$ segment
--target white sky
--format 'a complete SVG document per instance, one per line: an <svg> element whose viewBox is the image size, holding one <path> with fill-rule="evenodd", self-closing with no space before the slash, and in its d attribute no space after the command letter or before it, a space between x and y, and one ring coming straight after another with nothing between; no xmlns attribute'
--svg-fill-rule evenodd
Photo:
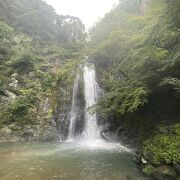
<svg viewBox="0 0 180 180"><path fill-rule="evenodd" d="M99 18L102 18L105 14L111 10L113 6L119 2L119 0L43 0L45 1L49 4L53 6L57 13L61 15L67 15L76 16L80 18L85 25L86 27L86 29L90 27L96 22L97 22Z"/></svg>

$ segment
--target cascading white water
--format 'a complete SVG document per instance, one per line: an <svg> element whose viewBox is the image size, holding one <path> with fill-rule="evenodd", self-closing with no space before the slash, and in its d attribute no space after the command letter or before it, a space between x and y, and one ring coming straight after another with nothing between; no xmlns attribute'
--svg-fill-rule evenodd
<svg viewBox="0 0 180 180"><path fill-rule="evenodd" d="M98 126L97 121L96 113L94 112L92 113L90 109L92 106L96 104L98 96L99 87L97 82L96 81L96 75L94 67L94 64L87 63L84 67L83 72L84 86L85 106L85 118L84 120L85 124L83 132L79 137L80 140L83 141L89 142L93 142L98 139L99 140L101 139L100 132L100 130ZM74 81L73 92L72 105L70 113L70 121L68 137L67 141L74 141L75 138L77 139L79 138L75 137L75 133L76 124L78 117L78 107L77 103L78 99L77 98L79 82L79 76L78 74Z"/></svg>
<svg viewBox="0 0 180 180"><path fill-rule="evenodd" d="M91 109L97 102L100 89L97 82L96 81L96 74L94 66L94 64L88 63L84 66L83 72L84 86L85 106L85 116L84 123L85 123L83 132L77 136L76 134L75 136L76 127L76 123L79 117L78 114L78 103L79 79L79 74L76 78L74 82L72 106L70 114L70 122L68 138L67 142L71 142L74 141L78 146L82 148L83 147L95 149L113 149L117 148L121 151L132 151L118 143L108 143L102 138L100 133L100 129L97 123L97 117L96 112L92 113Z"/></svg>
<svg viewBox="0 0 180 180"><path fill-rule="evenodd" d="M94 67L94 64L86 64L84 68L84 76L85 100L86 105L85 110L85 126L83 134L83 138L87 141L92 143L98 139L101 139L99 125L98 127L97 121L97 117L95 112L92 113L89 109L97 103L98 93L99 87L97 82L96 81L96 75Z"/></svg>
<svg viewBox="0 0 180 180"><path fill-rule="evenodd" d="M76 104L77 99L79 79L79 75L77 75L77 77L75 79L73 89L73 94L72 105L70 113L70 123L69 128L68 141L69 141L73 140L75 132L75 128L77 116L78 111L77 108L77 102Z"/></svg>

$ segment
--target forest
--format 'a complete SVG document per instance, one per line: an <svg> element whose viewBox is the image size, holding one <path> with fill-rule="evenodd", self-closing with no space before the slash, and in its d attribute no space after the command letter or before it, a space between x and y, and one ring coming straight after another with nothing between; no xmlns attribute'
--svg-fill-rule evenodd
<svg viewBox="0 0 180 180"><path fill-rule="evenodd" d="M101 133L103 137L116 133L116 140L129 148L136 148L134 160L144 176L159 180L178 180L180 176L180 52L180 0L123 0L87 31L81 20L77 17L66 15L58 15L52 7L42 0L0 0L0 142L18 141L23 142L39 142L59 141L59 136L63 141L67 138L70 124L69 119L69 112L72 112L73 91L73 82L75 88L76 74L82 74L82 67L86 62L93 63L96 71L96 79L102 92L96 103L90 109L91 113L96 112L99 126L108 126L108 128L102 128ZM78 98L77 104L81 109L81 114L75 130L76 134L83 131L83 120L86 113L84 107L87 92L83 92L82 76L79 81ZM0 160L1 158L1 147L0 149Z"/></svg>
<svg viewBox="0 0 180 180"><path fill-rule="evenodd" d="M130 139L134 139L140 147L140 153L144 158L149 160L150 164L144 167L144 172L151 175L154 171L154 166L158 166L162 163L168 165L179 162L180 147L179 122L179 107L180 103L179 94L179 76L180 30L180 2L175 0L172 1L156 0L142 2L136 1L129 2L125 1L109 13L90 30L92 41L89 43L90 53L97 67L99 75L99 80L105 90L105 96L98 102L97 109L101 113L105 120L112 124L112 128L122 125L125 133ZM163 172L170 170L165 166L158 171Z"/></svg>

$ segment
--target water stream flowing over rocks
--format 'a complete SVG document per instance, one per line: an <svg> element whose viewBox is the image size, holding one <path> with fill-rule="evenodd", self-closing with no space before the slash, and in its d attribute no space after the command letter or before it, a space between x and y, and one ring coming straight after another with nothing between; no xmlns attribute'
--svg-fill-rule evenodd
<svg viewBox="0 0 180 180"><path fill-rule="evenodd" d="M102 133L99 126L98 121L97 115L94 109L94 107L96 104L100 94L101 94L101 90L96 80L96 73L95 69L94 64L90 63L86 63L83 68L83 74L84 94L84 98L85 102L84 106L84 120L83 129L79 132L77 128L80 127L77 125L78 119L82 117L80 115L79 117L80 111L80 107L78 101L79 101L78 97L80 81L80 75L78 74L75 79L74 81L73 90L72 105L70 113L69 122L69 130L68 137L66 141L67 142L74 142L78 144L80 146L85 147L83 146L92 147L97 149L110 148L115 148L119 147L122 151L132 151L118 143L111 143L110 141L108 144L102 136Z"/></svg>
<svg viewBox="0 0 180 180"><path fill-rule="evenodd" d="M85 113L84 121L84 125L82 133L78 135L77 139L76 129L76 125L78 118L79 111L78 100L78 89L80 76L78 74L74 81L73 92L72 105L70 115L69 131L68 136L68 141L74 141L75 139L81 141L90 142L88 143L93 143L97 140L102 140L100 135L100 131L99 127L97 123L97 117L96 112L91 113L91 108L96 104L98 96L99 87L97 82L96 81L96 74L94 66L94 64L86 63L83 69L83 76L84 92L85 106L84 111L85 109L84 115Z"/></svg>
<svg viewBox="0 0 180 180"><path fill-rule="evenodd" d="M69 127L68 140L70 140L74 138L75 134L75 129L76 121L78 117L78 105L77 103L78 93L79 77L80 79L79 75L80 74L78 74L74 81L73 92L72 105L70 115L70 123Z"/></svg>
<svg viewBox="0 0 180 180"><path fill-rule="evenodd" d="M96 112L91 112L91 108L96 104L98 96L99 87L97 82L96 81L96 76L95 69L93 64L86 64L83 69L84 92L85 102L85 110L84 127L83 131L78 137L81 141L86 140L84 141L89 142L91 143L98 139L99 140L101 139L99 125L98 127L97 121L97 117ZM77 97L78 92L79 78L79 74L78 74L74 81L73 94L72 102L72 106L70 114L70 117L68 141L74 140L76 137L76 124L77 122L79 109L78 104L78 95Z"/></svg>
<svg viewBox="0 0 180 180"><path fill-rule="evenodd" d="M91 108L96 104L98 96L98 91L99 87L97 82L96 81L96 76L94 66L93 64L89 64L84 67L84 76L85 94L85 100L86 104L85 113L85 126L83 134L85 139L88 141L93 141L101 138L100 135L100 130L97 124L97 116L95 112L93 113L91 112L89 108Z"/></svg>

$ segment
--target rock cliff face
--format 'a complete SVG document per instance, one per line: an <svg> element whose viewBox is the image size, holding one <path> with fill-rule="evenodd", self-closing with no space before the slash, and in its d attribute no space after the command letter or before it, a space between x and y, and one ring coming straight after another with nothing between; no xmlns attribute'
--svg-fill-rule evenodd
<svg viewBox="0 0 180 180"><path fill-rule="evenodd" d="M19 74L11 75L9 85L3 89L0 98L1 112L0 116L1 116L0 126L1 124L0 133L0 141L42 141L59 140L59 135L57 130L57 126L52 114L52 100L44 96L44 94L40 91L35 92L37 97L35 97L39 100L35 102L34 107L28 107L28 100L26 95L22 91L22 87L25 88L23 84L19 83L19 81L15 78L19 78ZM32 81L38 81L35 77ZM33 93L28 95L32 98ZM26 75L27 82L29 79L28 79ZM24 108L28 108L27 110Z"/></svg>
<svg viewBox="0 0 180 180"><path fill-rule="evenodd" d="M66 65L59 67L53 74L51 71L51 67L46 66L46 71L38 70L31 71L27 73L15 73L9 76L7 82L3 87L1 91L0 98L0 111L1 109L0 118L0 141L54 141L65 140L67 136L68 132L69 122L69 114L71 107L72 96L72 92L75 69L78 67L79 61L74 62L71 61L64 64ZM79 110L79 116L76 131L81 131L83 124L82 119L84 119L83 109L84 105L83 94L83 83L81 78L79 82L78 94L77 95Z"/></svg>
<svg viewBox="0 0 180 180"><path fill-rule="evenodd" d="M73 91L73 80L69 83L67 85L67 80L66 82L63 86L61 85L60 84L57 92L57 106L55 112L55 121L57 125L57 129L59 133L60 139L63 140L67 139L69 126L70 120L70 115L72 103ZM78 133L82 132L84 121L83 122L84 118L84 87L82 75L81 74L78 83L78 88L76 97L77 101L77 107L78 107L77 111L78 118L77 116L77 121L75 129L75 133L80 134Z"/></svg>
<svg viewBox="0 0 180 180"><path fill-rule="evenodd" d="M4 141L7 140L25 140L29 141L34 140L59 140L59 136L58 132L59 126L58 121L55 117L56 105L60 103L61 104L60 111L62 112L61 116L66 116L66 112L69 111L71 95L70 86L72 89L71 79L73 79L72 74L68 75L65 73L69 71L68 67L72 73L81 59L80 50L84 48L85 34L85 28L79 18L70 16L60 16L56 14L53 8L41 0L36 1L22 0L8 1L0 1L0 87L0 140ZM57 84L62 87L61 91L57 88ZM59 118L63 121L63 118Z"/></svg>

